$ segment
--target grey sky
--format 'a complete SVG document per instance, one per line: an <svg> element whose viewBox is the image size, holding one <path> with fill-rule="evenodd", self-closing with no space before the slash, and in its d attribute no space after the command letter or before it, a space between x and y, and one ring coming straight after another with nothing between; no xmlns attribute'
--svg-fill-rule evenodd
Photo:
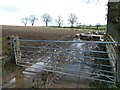
<svg viewBox="0 0 120 90"><path fill-rule="evenodd" d="M39 18L39 22L38 22L34 25L44 25L44 24L41 20L41 15L45 13L49 13L52 16L53 20L51 24L51 25L55 25L55 20L60 14L63 17L64 21L64 25L68 25L68 17L70 13L75 13L78 18L78 22L81 22L83 24L91 24L95 25L96 23L105 24L107 23L105 19L107 11L107 6L104 5L106 5L108 1L106 0L99 0L99 2L96 0L0 0L0 24L20 25L24 25L21 23L20 22L20 18L27 17L28 17L32 14L36 15L37 18Z"/></svg>

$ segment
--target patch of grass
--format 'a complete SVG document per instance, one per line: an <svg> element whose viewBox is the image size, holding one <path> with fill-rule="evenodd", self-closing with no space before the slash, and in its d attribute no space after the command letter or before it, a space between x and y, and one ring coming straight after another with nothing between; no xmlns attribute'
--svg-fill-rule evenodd
<svg viewBox="0 0 120 90"><path fill-rule="evenodd" d="M6 56L5 55L2 59L2 61L0 61L0 66L5 66L7 62L8 63L9 62L9 58Z"/></svg>
<svg viewBox="0 0 120 90"><path fill-rule="evenodd" d="M5 66L6 63L9 62L10 58L11 60L11 50L10 41L8 37L8 36L0 38L2 39L2 45L1 43L2 47L2 55L0 63L0 66Z"/></svg>
<svg viewBox="0 0 120 90"><path fill-rule="evenodd" d="M77 27L72 27L74 28L68 27L62 27L67 30L71 29L75 30L73 29L83 30L81 29L93 30L97 30L97 27L95 26L81 26ZM100 26L99 25L98 30L106 30L107 29L106 26L102 25L104 26ZM55 27L53 28L57 28L59 27Z"/></svg>
<svg viewBox="0 0 120 90"><path fill-rule="evenodd" d="M115 90L113 89L119 90L120 88L119 88L114 84L107 83L103 82L97 83L99 82L94 82L90 84L90 88L111 88L111 90Z"/></svg>

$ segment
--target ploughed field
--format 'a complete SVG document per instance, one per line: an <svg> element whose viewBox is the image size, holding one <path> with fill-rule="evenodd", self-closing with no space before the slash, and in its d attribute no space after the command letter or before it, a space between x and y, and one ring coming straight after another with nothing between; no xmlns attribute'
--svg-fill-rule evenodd
<svg viewBox="0 0 120 90"><path fill-rule="evenodd" d="M18 35L20 39L21 38L30 39L35 39L46 40L44 39L49 40L64 40L73 39L75 34L77 33L84 32L83 30L79 30L78 32L78 30L66 29L64 31L64 28L59 28L61 29L55 28L51 28L47 27L49 28L36 26L31 27L33 26L7 26L3 25L2 28L2 37L14 35Z"/></svg>

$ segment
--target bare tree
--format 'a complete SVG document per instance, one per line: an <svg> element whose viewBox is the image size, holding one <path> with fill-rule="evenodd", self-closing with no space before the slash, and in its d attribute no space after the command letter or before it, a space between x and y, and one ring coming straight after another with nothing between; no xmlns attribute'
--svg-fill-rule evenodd
<svg viewBox="0 0 120 90"><path fill-rule="evenodd" d="M48 14L46 13L41 16L42 20L42 21L46 23L46 28L48 26L48 22L51 22L52 21L52 17Z"/></svg>
<svg viewBox="0 0 120 90"><path fill-rule="evenodd" d="M32 25L32 27L37 20L38 22L38 18L34 15L30 15L29 20Z"/></svg>
<svg viewBox="0 0 120 90"><path fill-rule="evenodd" d="M99 29L97 29L101 26L100 23L97 23L96 25L96 29L98 30L99 33Z"/></svg>
<svg viewBox="0 0 120 90"><path fill-rule="evenodd" d="M29 19L27 18L22 18L20 19L22 23L26 26L28 22Z"/></svg>
<svg viewBox="0 0 120 90"><path fill-rule="evenodd" d="M56 21L58 24L60 28L62 23L63 25L63 20L62 16L58 16L58 19L57 17Z"/></svg>
<svg viewBox="0 0 120 90"><path fill-rule="evenodd" d="M68 20L71 25L72 28L75 22L76 23L78 18L77 17L75 14L71 13L68 18Z"/></svg>

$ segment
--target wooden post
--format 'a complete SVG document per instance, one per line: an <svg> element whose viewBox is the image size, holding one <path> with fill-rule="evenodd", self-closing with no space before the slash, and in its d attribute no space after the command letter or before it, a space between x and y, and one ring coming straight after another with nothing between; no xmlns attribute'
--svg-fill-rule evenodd
<svg viewBox="0 0 120 90"><path fill-rule="evenodd" d="M14 37L15 36L11 35L10 40L11 50L13 63L16 64L15 60L16 62L15 58L14 47L14 40L13 42Z"/></svg>
<svg viewBox="0 0 120 90"><path fill-rule="evenodd" d="M20 44L19 37L17 36L15 37L16 41L16 54L17 56L16 61L17 59L16 63L17 65L17 61L20 61L21 63L21 57Z"/></svg>
<svg viewBox="0 0 120 90"><path fill-rule="evenodd" d="M14 63L17 64L17 61L21 61L21 57L20 44L18 36L13 36L12 34L11 39L12 52L14 59Z"/></svg>

